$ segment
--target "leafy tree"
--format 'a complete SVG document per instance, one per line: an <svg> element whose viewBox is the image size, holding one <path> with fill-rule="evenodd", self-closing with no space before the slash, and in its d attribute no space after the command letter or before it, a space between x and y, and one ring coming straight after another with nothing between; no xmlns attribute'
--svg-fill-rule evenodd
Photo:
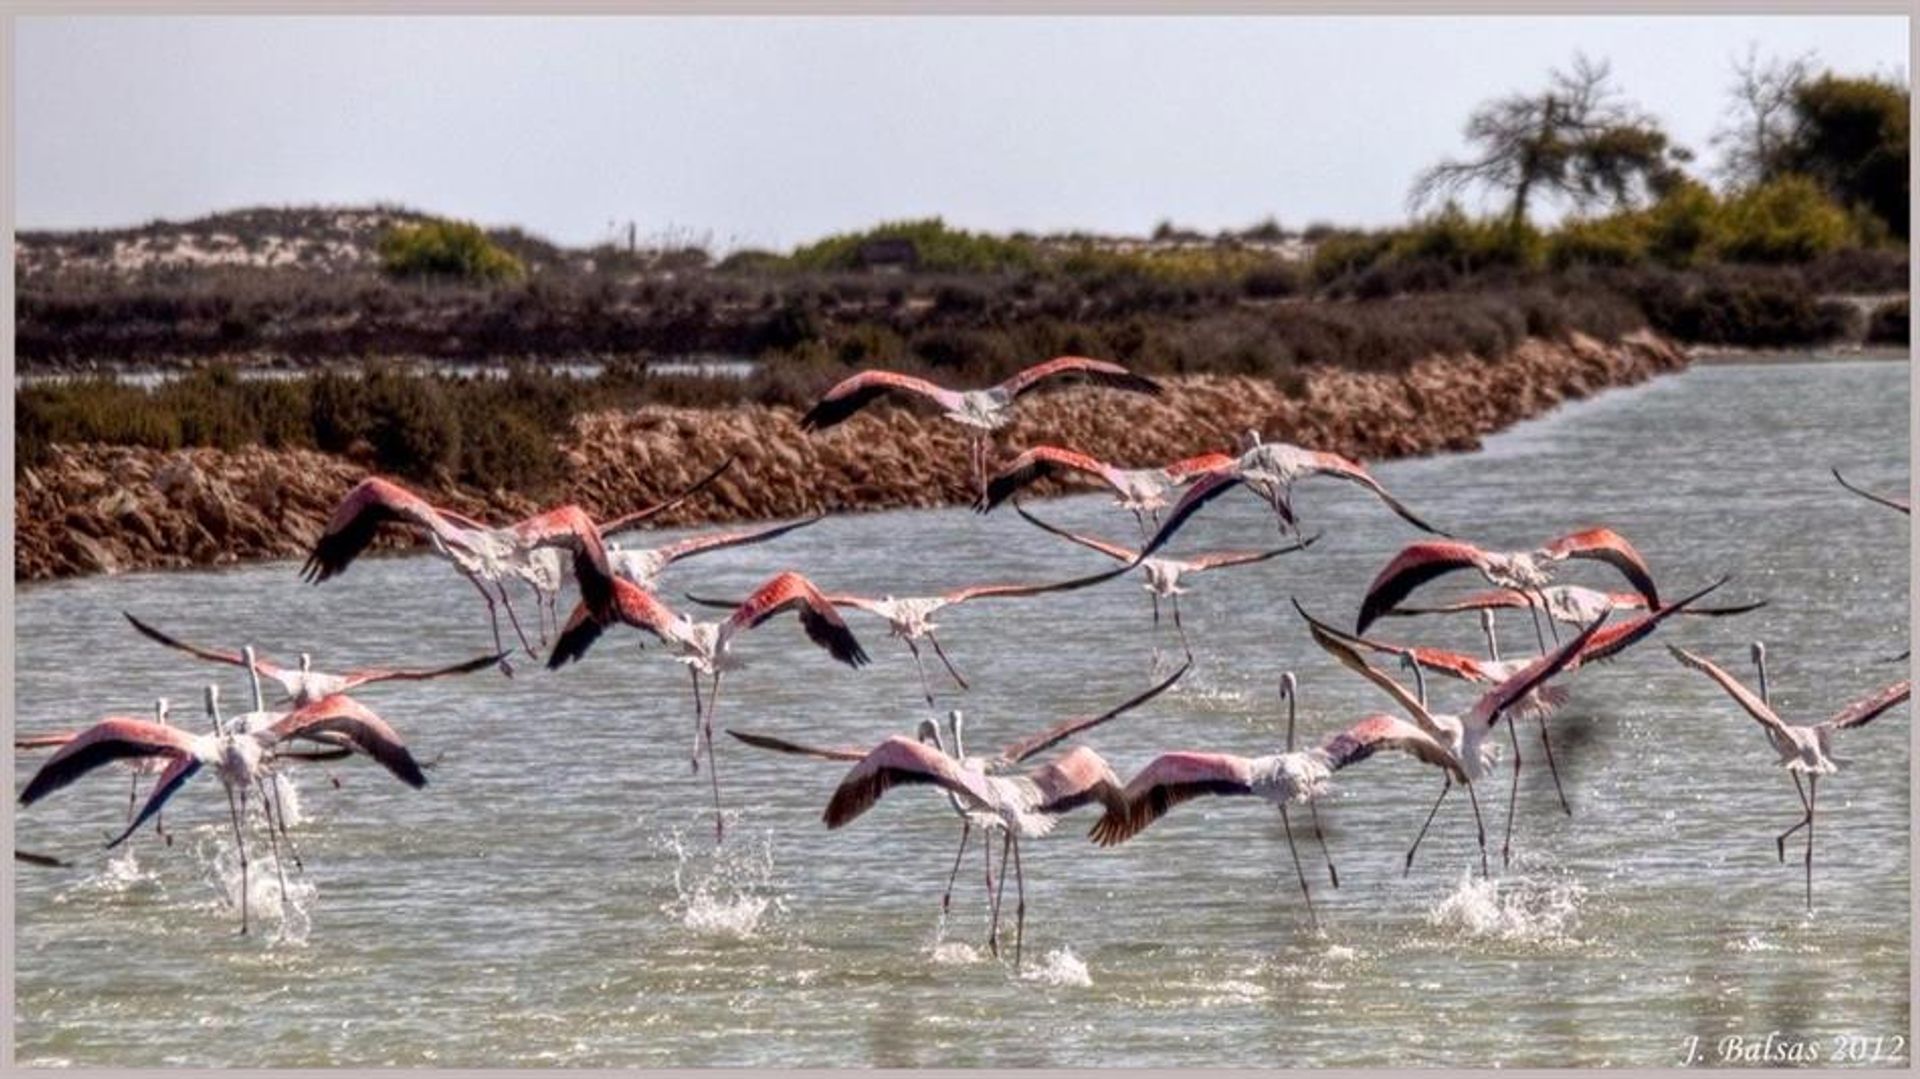
<svg viewBox="0 0 1920 1079"><path fill-rule="evenodd" d="M1468 119L1465 136L1481 151L1476 158L1443 161L1420 174L1410 198L1416 207L1472 187L1506 193L1509 225L1517 230L1526 223L1528 210L1537 196L1560 198L1582 208L1604 202L1623 207L1671 188L1683 176L1677 166L1691 157L1687 150L1673 145L1654 120L1623 100L1612 82L1608 65L1577 54L1571 70L1554 70L1543 92L1513 94L1481 105Z"/></svg>
<svg viewBox="0 0 1920 1079"><path fill-rule="evenodd" d="M1810 53L1792 58L1762 60L1752 45L1744 58L1733 63L1734 75L1727 124L1716 133L1713 140L1722 150L1721 174L1737 186L1752 186L1776 179L1782 173L1785 149L1793 138L1796 122L1795 101L1801 87L1811 78L1813 60Z"/></svg>
<svg viewBox="0 0 1920 1079"><path fill-rule="evenodd" d="M1783 168L1812 178L1843 204L1866 206L1903 240L1909 236L1909 91L1902 84L1883 78L1847 78L1828 73L1798 86L1794 95L1795 131L1780 155Z"/></svg>

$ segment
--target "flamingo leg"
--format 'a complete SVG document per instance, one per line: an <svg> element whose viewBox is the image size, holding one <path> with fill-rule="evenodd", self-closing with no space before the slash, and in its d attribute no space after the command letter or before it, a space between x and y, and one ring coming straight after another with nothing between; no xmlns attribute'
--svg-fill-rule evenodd
<svg viewBox="0 0 1920 1079"><path fill-rule="evenodd" d="M1799 822L1778 836L1776 841L1778 860L1784 865L1784 843L1789 836L1808 825L1810 812L1806 791L1797 772L1788 772L1794 781L1800 802L1803 808L1803 814Z"/></svg>
<svg viewBox="0 0 1920 1079"><path fill-rule="evenodd" d="M1193 658L1191 648L1181 620L1178 596L1174 595L1171 599L1172 618L1186 657L1189 661Z"/></svg>
<svg viewBox="0 0 1920 1079"><path fill-rule="evenodd" d="M1555 645L1560 643L1557 630L1557 624L1553 617L1543 589L1538 591L1540 603L1539 611L1545 616L1545 620L1548 630L1552 637Z"/></svg>
<svg viewBox="0 0 1920 1079"><path fill-rule="evenodd" d="M1317 802L1309 801L1308 803L1313 822L1316 839L1322 850L1332 887L1338 890L1339 884L1337 870L1331 858L1325 839L1317 809Z"/></svg>
<svg viewBox="0 0 1920 1079"><path fill-rule="evenodd" d="M1806 873L1806 895L1807 911L1812 912L1814 841L1814 825L1817 802L1817 773L1809 773L1807 783L1808 789L1807 838L1805 859Z"/></svg>
<svg viewBox="0 0 1920 1079"><path fill-rule="evenodd" d="M1503 868L1510 866L1511 838L1516 806L1519 776L1522 766L1522 761L1518 739L1510 716L1507 725L1514 751L1512 778L1506 824L1506 832L1503 842L1502 850Z"/></svg>
<svg viewBox="0 0 1920 1079"><path fill-rule="evenodd" d="M923 695L931 710L934 706L934 697L917 642L909 637L906 642L915 662L917 671L923 688Z"/></svg>
<svg viewBox="0 0 1920 1079"><path fill-rule="evenodd" d="M970 821L963 819L963 829L960 844L941 904L943 920L945 918L950 907L951 894L970 838L972 826Z"/></svg>
<svg viewBox="0 0 1920 1079"><path fill-rule="evenodd" d="M712 722L719 694L720 674L716 671L707 700L707 716L702 728L708 763L708 768L715 812L716 844L722 843L724 836L724 820L722 814L721 798L714 755L714 744L712 736Z"/></svg>
<svg viewBox="0 0 1920 1079"><path fill-rule="evenodd" d="M1485 829L1484 822L1477 799L1477 795L1472 782L1465 784L1475 818L1483 874L1483 878L1490 878Z"/></svg>
<svg viewBox="0 0 1920 1079"><path fill-rule="evenodd" d="M477 590L487 605L494 644L495 652L501 655L500 665L503 672L508 677L512 677L512 667L507 659L498 621L497 604L492 594L488 592L483 582L477 577L463 569L462 574Z"/></svg>
<svg viewBox="0 0 1920 1079"><path fill-rule="evenodd" d="M1020 844L1010 828L1008 834L1011 840L1011 849L1013 853L1017 892L1016 907L1015 970L1020 970L1024 936L1024 913L1025 909L1024 890L1024 875L1020 858ZM1003 866L1003 885L1005 875Z"/></svg>
<svg viewBox="0 0 1920 1079"><path fill-rule="evenodd" d="M1418 848L1427 833L1440 805L1449 793L1453 784L1450 775L1446 775L1442 791L1434 803L1414 842L1407 853L1403 870L1403 877L1409 874Z"/></svg>
<svg viewBox="0 0 1920 1079"><path fill-rule="evenodd" d="M983 831L982 849L986 891L989 902L990 918L990 926L988 944L993 956L998 957L996 930L997 926L997 901L995 897L995 882L992 868L990 834Z"/></svg>
<svg viewBox="0 0 1920 1079"><path fill-rule="evenodd" d="M130 775L130 785L127 820L131 822L137 811L138 780L139 776L136 771Z"/></svg>
<svg viewBox="0 0 1920 1079"><path fill-rule="evenodd" d="M1317 928L1317 914L1313 905L1309 886L1297 850L1290 822L1290 817L1287 807L1283 804L1280 809L1289 850L1296 869L1296 873L1310 917L1310 923Z"/></svg>
<svg viewBox="0 0 1920 1079"><path fill-rule="evenodd" d="M704 729L704 717L705 713L699 671L689 664L688 669L693 686L694 701L696 708L694 727L694 739L690 761L692 772L698 775L699 767L699 759Z"/></svg>
<svg viewBox="0 0 1920 1079"><path fill-rule="evenodd" d="M297 869L304 872L304 865L298 854L290 834L287 830L278 776L269 777L269 785L273 795L273 806L272 819L277 821L280 834L286 840L290 855Z"/></svg>
<svg viewBox="0 0 1920 1079"><path fill-rule="evenodd" d="M283 862L279 854L278 834L275 827L274 813L267 795L264 789L261 796L261 809L265 819L270 848L279 885L278 898L283 924L285 920L285 910L288 888ZM267 782L272 783L273 779L269 777Z"/></svg>
<svg viewBox="0 0 1920 1079"><path fill-rule="evenodd" d="M240 806L236 808L235 798L237 793L229 787L227 793L232 824L240 863L242 880L241 899L242 918L241 935L248 934L248 914L249 878L248 865L241 823L241 817L244 810L244 794L240 794Z"/></svg>
<svg viewBox="0 0 1920 1079"><path fill-rule="evenodd" d="M1543 715L1538 717L1544 753L1560 804L1567 817L1572 817L1570 806L1558 776L1547 728L1547 717Z"/></svg>
<svg viewBox="0 0 1920 1079"><path fill-rule="evenodd" d="M511 623L523 647L530 657L537 657L538 653L535 647L531 644L518 620L510 601L504 582L496 581L495 586L499 593L501 605L505 608Z"/></svg>
<svg viewBox="0 0 1920 1079"><path fill-rule="evenodd" d="M929 641L943 665L959 687L963 690L970 688L965 678L961 676L946 654L936 635L929 631L928 636Z"/></svg>
<svg viewBox="0 0 1920 1079"><path fill-rule="evenodd" d="M1006 882L1008 861L1013 838L1011 828L1007 828L1003 834L1003 849L1000 876L992 905L992 923L990 929L989 944L992 954L997 958L999 954L998 949L998 924L1004 896L1004 887Z"/></svg>

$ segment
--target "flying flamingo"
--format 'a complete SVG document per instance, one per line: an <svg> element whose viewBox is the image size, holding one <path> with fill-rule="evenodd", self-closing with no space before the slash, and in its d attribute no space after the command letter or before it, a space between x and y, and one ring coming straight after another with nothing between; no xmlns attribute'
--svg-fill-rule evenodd
<svg viewBox="0 0 1920 1079"><path fill-rule="evenodd" d="M399 736L376 715L348 697L339 694L290 713L264 729L243 732L229 728L220 717L217 686L207 686L206 703L215 728L212 734L193 734L179 728L136 719L112 717L82 731L43 764L18 797L22 806L29 806L103 764L127 758L156 758L166 761L165 770L137 817L106 847L116 847L163 807L176 791L203 766L212 765L226 790L241 867L242 933L248 932L248 862L242 828L249 792L268 781L278 745L300 738L334 746L340 738L379 763L408 785L419 789L427 779ZM268 832L278 865L276 834L270 819Z"/></svg>
<svg viewBox="0 0 1920 1079"><path fill-rule="evenodd" d="M1896 510L1904 514L1911 515L1911 501L1900 498L1875 494L1850 483L1840 474L1837 468L1832 468L1832 473L1837 481L1846 489L1869 500Z"/></svg>
<svg viewBox="0 0 1920 1079"><path fill-rule="evenodd" d="M1801 820L1776 838L1777 856L1784 863L1784 843L1789 836L1804 827L1808 832L1805 856L1807 910L1812 911L1812 880L1814 829L1818 778L1836 773L1849 760L1833 755L1833 736L1840 731L1861 727L1910 698L1911 682L1904 679L1854 703L1828 719L1814 724L1789 725L1776 714L1765 699L1755 696L1738 679L1704 658L1669 644L1669 650L1682 665L1706 674L1760 725L1781 764L1793 778L1805 814ZM1756 644L1754 655L1761 668L1764 688L1764 648Z"/></svg>
<svg viewBox="0 0 1920 1079"><path fill-rule="evenodd" d="M1636 591L1605 592L1576 585L1557 585L1538 590L1540 610L1558 623L1584 625L1610 606L1615 611L1640 611L1650 608L1647 599ZM1508 588L1501 588L1471 594L1456 600L1428 606L1398 606L1382 613L1382 617L1400 617L1460 612L1534 608L1535 603L1526 592ZM1766 600L1732 606L1688 608L1684 614L1705 617L1723 617L1749 613L1767 606Z"/></svg>
<svg viewBox="0 0 1920 1079"><path fill-rule="evenodd" d="M989 434L1011 422L1015 400L1033 390L1060 384L1072 377L1104 387L1158 396L1163 391L1159 384L1114 363L1079 356L1061 356L1022 370L997 385L982 390L954 391L923 379L891 371L869 370L849 377L832 387L800 420L801 430L810 432L832 428L884 394L905 392L931 401L943 409L947 418L970 429L971 480L978 491L986 490L987 454Z"/></svg>
<svg viewBox="0 0 1920 1079"><path fill-rule="evenodd" d="M1450 572L1470 568L1498 587L1518 590L1537 600L1530 609L1541 648L1546 651L1538 617L1544 602L1539 593L1551 582L1552 566L1569 559L1602 561L1616 568L1653 609L1659 607L1657 589L1650 569L1629 541L1608 528L1594 528L1559 537L1532 551L1494 552L1457 540L1414 542L1401 550L1369 585L1356 622L1355 633L1364 633L1371 623L1396 606L1421 585Z"/></svg>
<svg viewBox="0 0 1920 1079"><path fill-rule="evenodd" d="M928 705L935 702L918 643L922 639L927 640L950 676L962 691L970 686L952 663L937 637L938 626L931 619L940 610L975 599L1023 597L1076 589L1110 579L1125 568L1071 580L1046 584L1006 585L981 585L952 589L936 595L897 597L890 595L875 597L844 593L831 593L825 598L834 605L863 611L888 621L891 636L903 640L913 657ZM733 610L739 602L701 597L688 592L688 601L707 607Z"/></svg>
<svg viewBox="0 0 1920 1079"><path fill-rule="evenodd" d="M1433 712L1424 701L1424 682L1418 698L1387 674L1375 668L1336 631L1308 615L1295 600L1295 607L1307 622L1315 642L1341 662L1387 692L1426 734L1438 741L1454 757L1474 807L1484 875L1488 873L1485 832L1474 791L1475 784L1491 774L1495 764L1495 747L1486 743L1498 721L1510 711L1525 704L1532 693L1574 660L1607 619L1604 614L1555 651L1534 659L1482 695L1465 717ZM1406 871L1410 871L1413 857L1440 806L1455 782L1451 773L1406 858ZM1503 865L1510 861L1510 829L1514 801L1510 795L1508 847L1503 847ZM1418 678L1421 667L1409 657L1408 662ZM1517 756L1519 742L1509 726Z"/></svg>
<svg viewBox="0 0 1920 1079"><path fill-rule="evenodd" d="M1487 684L1497 683L1521 671L1532 659L1505 659L1501 657L1490 609L1480 608L1480 622L1489 646L1490 659L1484 661L1461 653L1435 648L1397 645L1345 633L1320 623L1321 631L1351 647L1399 657L1414 672L1419 700L1426 703L1423 671L1430 670L1465 681ZM1761 603L1744 607L1699 609L1691 604L1723 585L1729 578L1723 577L1707 587L1655 612L1637 615L1601 629L1570 662L1563 673L1570 673L1582 666L1611 659L1628 646L1645 638L1663 619L1676 614L1733 614L1765 605ZM1531 717L1539 722L1544 753L1561 807L1570 817L1571 809L1560 782L1547 728L1547 719L1564 703L1567 691L1555 686L1542 686L1509 710L1510 720ZM1516 773L1522 761L1516 741L1514 762ZM1602 605L1589 621L1602 616L1610 609Z"/></svg>
<svg viewBox="0 0 1920 1079"><path fill-rule="evenodd" d="M165 761L149 758L135 758L122 761L121 766L130 774L129 798L126 819L131 822L138 808L138 790L140 777L144 775L160 775L165 769ZM78 732L67 731L47 734L17 736L13 743L15 750L58 749L68 744L78 736ZM159 698L156 702L152 723L164 726L169 724L170 707L167 698ZM168 845L172 845L172 835L166 832L160 820L156 816L155 833ZM109 717L105 719L129 719L133 717Z"/></svg>
<svg viewBox="0 0 1920 1079"><path fill-rule="evenodd" d="M1187 657L1191 660L1192 654L1180 615L1179 598L1186 590L1180 586L1183 577L1210 570L1256 563L1309 547L1319 538L1317 533L1286 546L1264 551L1220 551L1195 555L1188 558L1144 557L1135 550L1097 538L1068 531L1041 520L1016 503L1015 508L1021 517L1043 530L1099 552L1129 567L1138 566L1147 579L1144 586L1152 598L1153 622L1157 634L1160 623L1160 605L1163 598L1170 602L1173 622Z"/></svg>
<svg viewBox="0 0 1920 1079"><path fill-rule="evenodd" d="M1147 539L1149 515L1157 522L1159 511L1166 507L1168 492L1205 472L1231 464L1235 458L1216 452L1182 459L1158 468L1122 469L1070 449L1044 444L1025 451L1004 466L992 477L975 509L985 513L1036 481L1065 473L1078 472L1102 481L1117 494L1116 504L1134 515L1143 537Z"/></svg>
<svg viewBox="0 0 1920 1079"><path fill-rule="evenodd" d="M724 828L711 733L723 673L745 665L730 650L737 636L788 610L796 610L807 637L841 663L857 668L869 662L868 655L827 598L806 577L787 571L769 578L722 622L698 622L669 608L650 592L616 577L611 620L598 620L584 603L577 605L549 656L549 670L580 659L612 620L646 631L678 651L676 658L688 666L696 709L692 766L697 773L702 744L706 750L715 808L716 842L724 838ZM703 700L701 675L709 675L711 687Z"/></svg>
<svg viewBox="0 0 1920 1079"><path fill-rule="evenodd" d="M1017 886L1015 968L1020 966L1024 931L1024 877L1019 854L1020 839L1048 835L1063 815L1094 800L1114 807L1123 787L1102 757L1085 746L1076 747L1041 766L1021 772L1014 771L1022 762L1070 737L1105 722L1161 694L1188 671L1190 663L1142 695L1097 717L1070 720L1009 745L993 758L966 757L958 712L950 715L955 745L948 751L933 731L934 746L895 734L868 752L848 771L831 798L823 816L828 829L839 829L869 810L889 788L903 784L935 784L955 797L954 807L963 820L962 844L955 862L955 873L972 827L1003 832L1003 848L999 885L993 900L989 946L997 955L998 927L1010 853Z"/></svg>
<svg viewBox="0 0 1920 1079"><path fill-rule="evenodd" d="M497 654L502 652L501 669L510 674L495 607L503 606L529 655L536 653L515 616L505 588L506 579L524 577L531 551L555 545L572 553L583 600L598 616L607 617L612 603L612 572L600 531L584 510L570 504L506 526L493 527L447 509L437 508L398 484L376 477L362 481L339 503L303 569L306 579L318 584L344 571L371 543L382 523L394 522L425 530L435 553L452 563L487 601ZM638 514L657 512L658 506ZM499 597L488 591L490 583Z"/></svg>
<svg viewBox="0 0 1920 1079"><path fill-rule="evenodd" d="M947 715L950 744L942 739L938 725L931 717L922 719L917 728L917 742L940 755L987 774L1010 773L1026 760L1066 740L1120 716L1160 695L1183 677L1192 665L1186 664L1151 689L1094 717L1069 719L1005 747L993 758L968 757L965 751L963 714L953 709ZM962 824L961 840L941 903L943 918L949 909L952 890L971 835L976 827L986 834L1007 829L1004 817L998 812L947 787L943 790L950 806ZM879 748L846 747L818 748L767 735L729 729L728 733L737 740L762 749L832 761L860 762ZM982 841L988 902L996 908L994 927L990 929L989 946L997 955L997 910L989 840Z"/></svg>
<svg viewBox="0 0 1920 1079"><path fill-rule="evenodd" d="M1285 443L1264 443L1257 432L1248 432L1248 449L1232 462L1199 475L1165 517L1142 553L1149 556L1163 546L1204 504L1242 484L1265 500L1274 509L1282 532L1301 533L1292 504L1292 487L1300 480L1317 474L1347 480L1366 488L1403 519L1423 531L1444 536L1444 532L1425 522L1385 489L1361 464L1335 453L1312 450Z"/></svg>
<svg viewBox="0 0 1920 1079"><path fill-rule="evenodd" d="M473 672L496 664L504 657L500 654L484 655L443 668L427 669L386 668L359 668L337 675L313 670L309 653L301 652L298 669L288 669L256 655L253 668L258 675L279 683L285 701L298 708L335 694L345 693L365 685L394 680L417 681ZM211 662L247 667L245 654L201 647L173 638L124 611L123 615L137 631L158 643Z"/></svg>

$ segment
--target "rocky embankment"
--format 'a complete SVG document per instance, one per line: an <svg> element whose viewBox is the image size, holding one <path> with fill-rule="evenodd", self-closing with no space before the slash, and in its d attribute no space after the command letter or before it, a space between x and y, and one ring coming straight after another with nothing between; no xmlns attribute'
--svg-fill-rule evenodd
<svg viewBox="0 0 1920 1079"><path fill-rule="evenodd" d="M1315 369L1292 394L1267 379L1190 375L1166 380L1168 393L1158 400L1080 388L1029 401L997 441L1003 455L1043 442L1070 446L1119 464L1144 466L1234 445L1245 430L1366 460L1475 448L1483 436L1569 400L1685 366L1683 350L1648 333L1608 345L1577 335L1564 342L1529 341L1500 359L1434 356L1397 375ZM598 518L651 504L691 483L733 452L740 461L708 490L657 519L666 525L789 517L822 510L872 510L960 503L970 499L963 431L940 418L903 408L876 408L831 431L809 436L799 430L793 409L744 405L715 411L658 407L581 417L566 444L567 478L544 502L578 501ZM339 498L368 471L362 462L309 451L154 450L87 445L59 447L51 464L19 473L16 489L16 580L305 556ZM504 521L542 508L523 494L415 484L431 500L472 515ZM414 542L391 529L389 547Z"/></svg>

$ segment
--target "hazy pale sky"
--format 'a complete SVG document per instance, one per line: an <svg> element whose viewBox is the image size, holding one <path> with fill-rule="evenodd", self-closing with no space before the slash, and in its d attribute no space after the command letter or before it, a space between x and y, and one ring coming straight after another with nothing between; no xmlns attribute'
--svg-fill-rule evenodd
<svg viewBox="0 0 1920 1079"><path fill-rule="evenodd" d="M607 239L610 222L637 221L642 237L691 233L718 246L786 246L881 219L936 215L969 228L1145 232L1163 218L1207 229L1248 225L1271 214L1292 228L1317 220L1380 225L1404 218L1408 184L1422 166L1463 150L1460 130L1471 107L1490 96L1536 86L1578 50L1612 61L1619 86L1704 158L1726 107L1731 60L1755 44L1764 55L1809 53L1841 72L1906 75L1906 17L1603 17L783 18L165 17L22 18L16 38L17 224L26 229L122 225L256 204L395 202L496 225L516 224L569 245Z"/></svg>

